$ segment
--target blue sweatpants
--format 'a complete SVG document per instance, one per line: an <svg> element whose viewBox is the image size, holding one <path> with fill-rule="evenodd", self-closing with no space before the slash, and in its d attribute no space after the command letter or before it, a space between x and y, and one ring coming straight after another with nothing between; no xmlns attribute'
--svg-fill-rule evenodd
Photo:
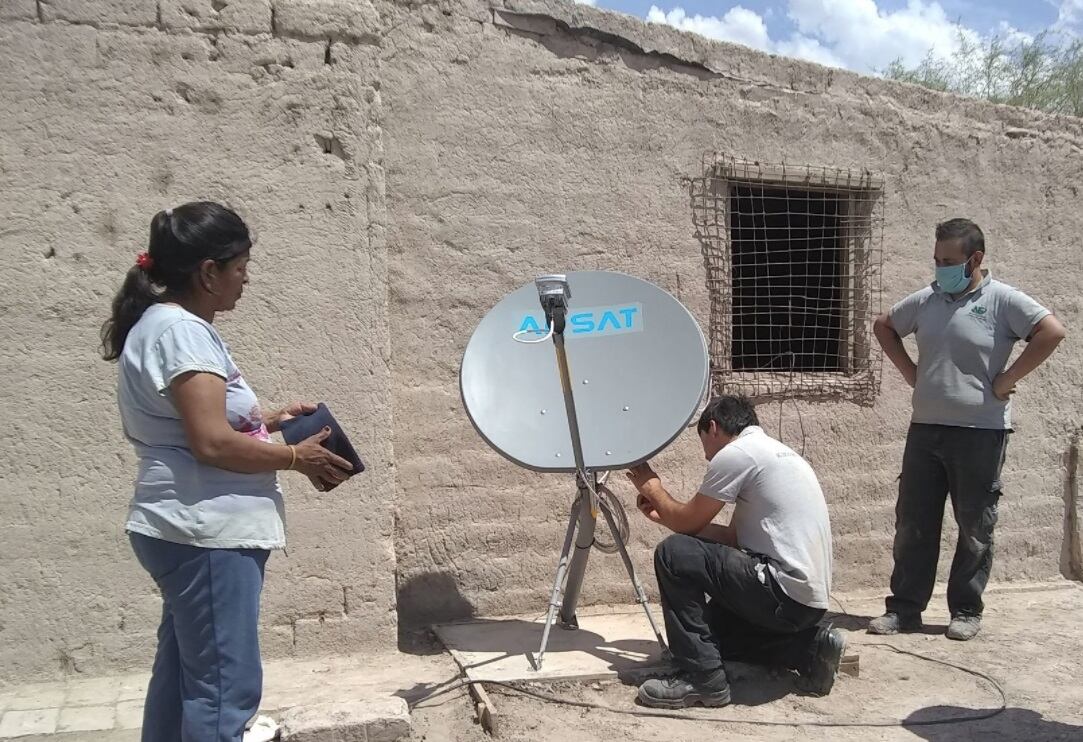
<svg viewBox="0 0 1083 742"><path fill-rule="evenodd" d="M158 645L144 710L142 742L242 742L245 725L257 712L262 694L262 671L258 638L258 613L265 566L268 550L208 549L173 543L132 533L129 537L137 559L159 586L163 600L163 616L158 632Z"/></svg>

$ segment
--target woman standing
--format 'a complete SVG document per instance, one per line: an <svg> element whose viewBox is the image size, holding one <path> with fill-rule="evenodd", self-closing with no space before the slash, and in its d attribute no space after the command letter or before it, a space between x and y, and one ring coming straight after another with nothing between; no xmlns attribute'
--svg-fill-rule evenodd
<svg viewBox="0 0 1083 742"><path fill-rule="evenodd" d="M232 210L213 202L193 202L157 213L152 219L148 251L139 255L113 302L112 315L102 328L103 357L119 364L118 402L124 430L140 460L126 527L136 557L161 590L164 610L144 713L143 742L239 742L261 699L262 673L258 640L258 613L265 563L271 550L285 547L283 502L276 471L298 469L315 483L344 481L351 464L319 445L331 433L327 429L295 446L275 444L268 437L286 419L315 409L300 402L266 416L212 324L217 313L234 309L246 284L251 240L245 222Z"/></svg>

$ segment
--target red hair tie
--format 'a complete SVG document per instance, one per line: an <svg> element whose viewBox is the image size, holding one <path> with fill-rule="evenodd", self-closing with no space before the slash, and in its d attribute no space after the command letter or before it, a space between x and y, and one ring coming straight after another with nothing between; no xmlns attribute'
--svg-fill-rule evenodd
<svg viewBox="0 0 1083 742"><path fill-rule="evenodd" d="M144 271L148 271L152 269L154 261L147 252L140 252L136 258L136 266Z"/></svg>

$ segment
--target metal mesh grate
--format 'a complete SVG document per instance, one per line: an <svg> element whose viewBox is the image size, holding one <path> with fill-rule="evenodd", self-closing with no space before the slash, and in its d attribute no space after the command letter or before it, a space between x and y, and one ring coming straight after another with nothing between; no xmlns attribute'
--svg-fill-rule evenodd
<svg viewBox="0 0 1083 742"><path fill-rule="evenodd" d="M711 307L709 344L714 392L743 393L758 401L790 399L845 399L871 405L879 386L881 355L871 336L872 319L880 310L883 225L883 179L865 170L855 171L813 166L767 165L708 152L703 161L703 176L690 181L693 220L704 256Z"/></svg>

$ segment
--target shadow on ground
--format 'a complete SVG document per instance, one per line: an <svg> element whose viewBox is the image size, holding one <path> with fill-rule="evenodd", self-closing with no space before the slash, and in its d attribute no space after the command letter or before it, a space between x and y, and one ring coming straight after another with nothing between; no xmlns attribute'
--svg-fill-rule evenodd
<svg viewBox="0 0 1083 742"><path fill-rule="evenodd" d="M912 713L902 722L902 726L921 739L931 742L1005 742L1019 740L1034 742L1078 741L1083 739L1083 727L1046 719L1038 712L1027 709L1010 707L987 719L976 721L962 721L955 723L928 724L934 721L994 713L995 709L986 710L944 705L924 708Z"/></svg>

